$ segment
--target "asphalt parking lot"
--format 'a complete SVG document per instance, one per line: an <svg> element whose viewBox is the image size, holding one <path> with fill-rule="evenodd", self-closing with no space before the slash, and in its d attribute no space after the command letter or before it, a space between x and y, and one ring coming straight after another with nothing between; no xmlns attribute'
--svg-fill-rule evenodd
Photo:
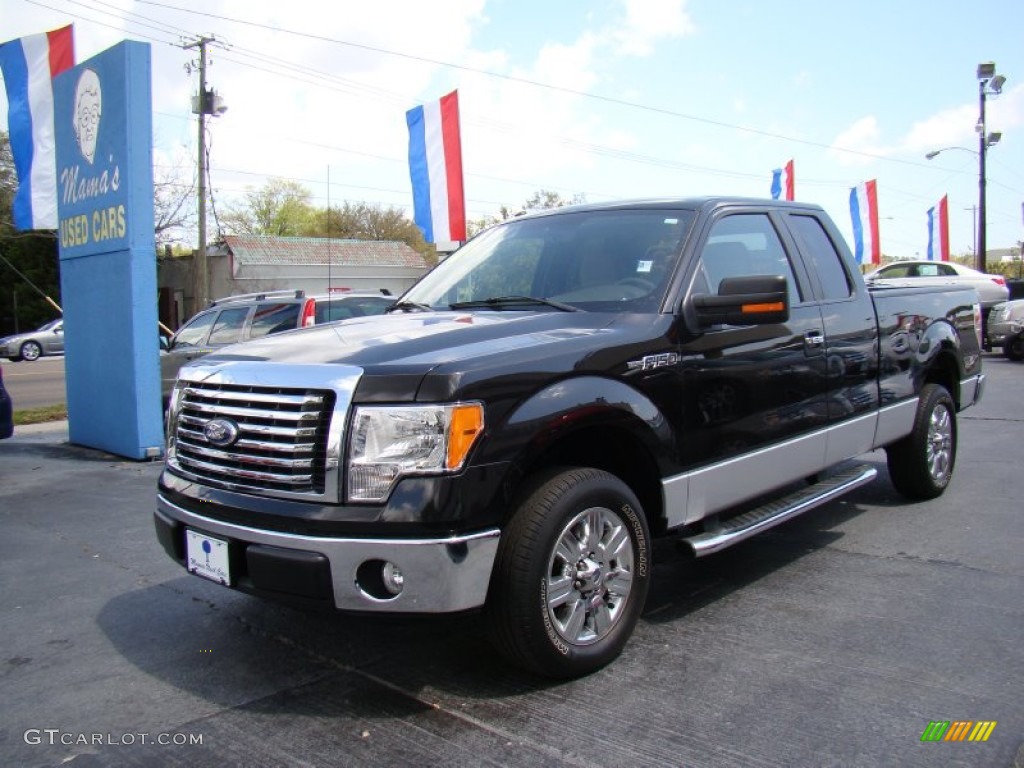
<svg viewBox="0 0 1024 768"><path fill-rule="evenodd" d="M0 647L0 765L433 766L1024 766L1024 517L1020 500L1024 423L1024 366L990 356L985 401L961 416L958 470L948 493L934 502L905 504L888 483L881 452L864 457L880 467L880 479L837 502L711 558L692 562L666 541L656 549L654 580L644 617L623 656L607 669L577 682L553 683L524 675L494 659L476 618L372 620L305 613L257 600L187 575L167 558L153 536L152 516L159 463L135 463L69 444L60 425L29 429L0 444ZM987 742L921 741L931 721L995 722Z"/></svg>

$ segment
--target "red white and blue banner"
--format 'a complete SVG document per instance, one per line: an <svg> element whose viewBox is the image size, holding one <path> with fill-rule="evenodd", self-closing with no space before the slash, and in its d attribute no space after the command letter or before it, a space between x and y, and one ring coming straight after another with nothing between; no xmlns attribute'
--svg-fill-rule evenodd
<svg viewBox="0 0 1024 768"><path fill-rule="evenodd" d="M414 219L428 243L440 243L466 240L466 221L457 90L438 100L410 110L406 114L409 133L409 160L414 202Z"/></svg>
<svg viewBox="0 0 1024 768"><path fill-rule="evenodd" d="M949 244L948 197L944 195L936 206L927 211L928 223L927 259L947 262L950 257Z"/></svg>
<svg viewBox="0 0 1024 768"><path fill-rule="evenodd" d="M795 186L794 163L792 159L787 162L783 168L774 169L772 173L771 192L772 199L779 199L785 193L784 200L791 201L795 200Z"/></svg>
<svg viewBox="0 0 1024 768"><path fill-rule="evenodd" d="M69 26L57 30L24 37L0 44L0 68L3 74L9 107L8 120L10 144L19 185L13 204L13 221L17 230L58 229L56 161L55 157L53 77L74 66L73 26Z"/></svg>
<svg viewBox="0 0 1024 768"><path fill-rule="evenodd" d="M870 180L851 189L850 198L850 206L854 237L854 249L857 264L881 264L881 257L876 181Z"/></svg>

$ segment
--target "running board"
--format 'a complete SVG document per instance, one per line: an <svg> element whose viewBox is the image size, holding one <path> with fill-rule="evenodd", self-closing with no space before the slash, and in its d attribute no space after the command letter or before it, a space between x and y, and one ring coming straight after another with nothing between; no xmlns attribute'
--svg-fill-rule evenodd
<svg viewBox="0 0 1024 768"><path fill-rule="evenodd" d="M870 482L877 476L877 469L865 465L861 465L843 471L796 492L730 519L711 530L680 540L690 547L697 558L719 551L803 513L833 500L846 493Z"/></svg>

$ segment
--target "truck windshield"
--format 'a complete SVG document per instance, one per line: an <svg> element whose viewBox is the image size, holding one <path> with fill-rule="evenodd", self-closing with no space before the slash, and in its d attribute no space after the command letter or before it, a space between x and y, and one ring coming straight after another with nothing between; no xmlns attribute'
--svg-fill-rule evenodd
<svg viewBox="0 0 1024 768"><path fill-rule="evenodd" d="M692 210L648 209L567 212L509 221L480 234L431 271L396 304L394 309L487 309L497 311L571 311L658 312L679 256L680 245L695 215Z"/></svg>

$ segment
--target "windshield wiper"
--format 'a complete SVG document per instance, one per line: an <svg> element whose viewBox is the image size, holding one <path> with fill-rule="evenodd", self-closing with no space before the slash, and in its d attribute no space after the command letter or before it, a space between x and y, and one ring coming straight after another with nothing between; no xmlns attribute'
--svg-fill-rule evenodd
<svg viewBox="0 0 1024 768"><path fill-rule="evenodd" d="M407 300L403 300L397 302L389 307L384 313L389 313L397 310L408 311L434 311L434 308L429 305Z"/></svg>
<svg viewBox="0 0 1024 768"><path fill-rule="evenodd" d="M502 296L483 299L458 302L448 305L452 309L485 308L499 309L517 305L537 305L548 306L566 312L574 312L579 311L577 307L550 299L525 296Z"/></svg>

